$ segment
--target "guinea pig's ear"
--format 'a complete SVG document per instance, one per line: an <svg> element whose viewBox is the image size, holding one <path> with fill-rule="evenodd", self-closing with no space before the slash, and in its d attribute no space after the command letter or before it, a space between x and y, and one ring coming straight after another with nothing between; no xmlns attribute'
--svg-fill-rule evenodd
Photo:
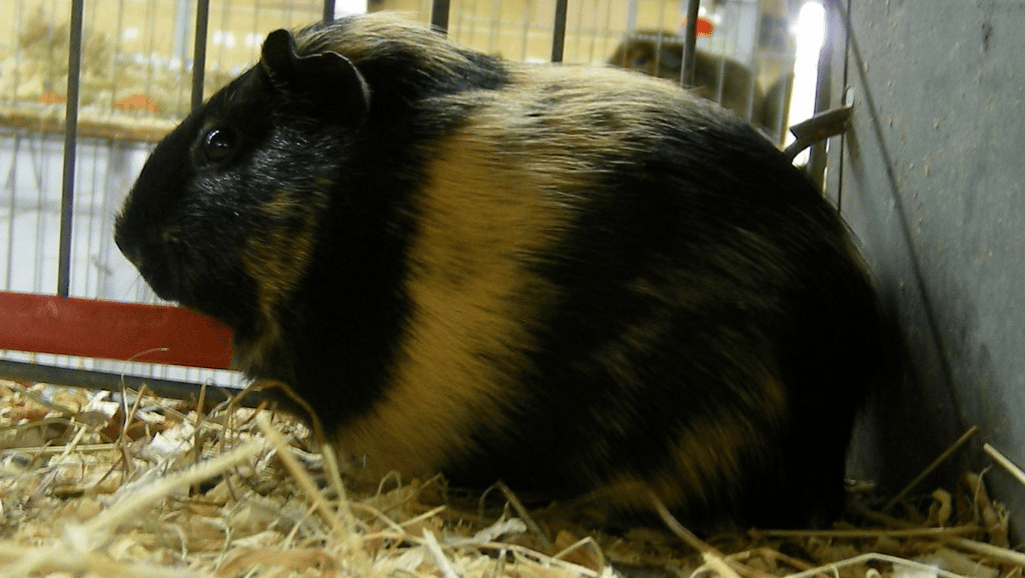
<svg viewBox="0 0 1025 578"><path fill-rule="evenodd" d="M279 29L268 35L262 46L260 65L275 86L280 87L286 86L294 76L294 63L297 58L295 43L291 33L283 29Z"/></svg>
<svg viewBox="0 0 1025 578"><path fill-rule="evenodd" d="M262 46L261 57L261 66L275 88L290 91L315 100L329 110L335 110L339 115L343 115L356 124L362 123L369 109L370 90L363 76L348 58L336 52L328 51L310 55L299 55L292 34L282 29L270 33Z"/></svg>

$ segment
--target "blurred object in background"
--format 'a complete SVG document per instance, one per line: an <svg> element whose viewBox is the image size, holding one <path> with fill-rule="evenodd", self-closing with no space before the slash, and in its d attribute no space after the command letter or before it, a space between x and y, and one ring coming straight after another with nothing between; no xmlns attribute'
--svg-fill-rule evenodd
<svg viewBox="0 0 1025 578"><path fill-rule="evenodd" d="M778 145L783 145L787 126L797 45L790 25L796 11L784 0L763 0L759 2L740 0L718 0L704 3L700 6L693 86L687 87L702 97L717 102L752 123ZM627 34L608 60L609 64L639 71L681 83L684 44L685 6L682 2L679 31L636 30Z"/></svg>

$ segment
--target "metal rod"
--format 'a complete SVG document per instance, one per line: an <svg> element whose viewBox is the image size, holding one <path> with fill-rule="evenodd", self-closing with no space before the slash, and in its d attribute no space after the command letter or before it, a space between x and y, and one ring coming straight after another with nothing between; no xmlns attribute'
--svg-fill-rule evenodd
<svg viewBox="0 0 1025 578"><path fill-rule="evenodd" d="M193 59L193 69L191 103L192 110L196 110L202 105L204 98L205 64L209 17L209 0L196 0L196 16L195 37Z"/></svg>
<svg viewBox="0 0 1025 578"><path fill-rule="evenodd" d="M556 8L555 13L551 61L554 63L560 63L563 61L566 29L567 23L568 0L556 0Z"/></svg>
<svg viewBox="0 0 1025 578"><path fill-rule="evenodd" d="M336 7L335 9L336 4L335 0L324 0L323 21L328 22L333 21L335 17Z"/></svg>
<svg viewBox="0 0 1025 578"><path fill-rule="evenodd" d="M632 33L636 31L637 25L637 18L638 4L639 0L629 0L628 6L627 25L626 29L628 33Z"/></svg>
<svg viewBox="0 0 1025 578"><path fill-rule="evenodd" d="M432 27L437 31L443 35L447 35L448 29L450 9L450 0L433 0L432 6L431 21Z"/></svg>
<svg viewBox="0 0 1025 578"><path fill-rule="evenodd" d="M201 387L199 384L128 375L123 375L87 370L65 368L5 360L0 360L0 378L81 388L96 391L106 391L119 392L123 387L138 391L144 386L158 396L166 398L188 401L198 400ZM208 402L220 403L242 391L234 387L208 386L205 397ZM253 391L240 400L240 405L247 407L255 407L264 401L272 401L273 395L269 392Z"/></svg>
<svg viewBox="0 0 1025 578"><path fill-rule="evenodd" d="M68 62L68 87L66 107L62 186L57 295L64 297L69 296L70 282L71 247L74 206L74 177L77 139L82 37L83 26L84 0L72 0Z"/></svg>
<svg viewBox="0 0 1025 578"><path fill-rule="evenodd" d="M696 57L696 48L697 26L700 0L689 0L688 10L686 24L682 72L681 77L683 86L694 86L694 73Z"/></svg>

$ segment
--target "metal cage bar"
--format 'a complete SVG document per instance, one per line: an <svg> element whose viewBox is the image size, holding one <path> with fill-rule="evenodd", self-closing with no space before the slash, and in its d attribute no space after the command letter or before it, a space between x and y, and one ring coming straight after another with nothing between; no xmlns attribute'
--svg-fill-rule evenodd
<svg viewBox="0 0 1025 578"><path fill-rule="evenodd" d="M681 82L683 86L693 86L695 75L696 51L697 26L699 10L700 0L689 0L686 25L681 76Z"/></svg>
<svg viewBox="0 0 1025 578"><path fill-rule="evenodd" d="M144 377L73 368L65 368L0 359L0 374L6 378L31 382L76 387L92 390L115 391L130 389L138 391L144 388L161 397L186 401L197 401L202 385L192 383L148 377ZM208 386L205 396L207 403L220 403L239 393L237 389L229 387ZM275 401L273 394L260 391L254 391L239 400L239 405L246 407L256 407L263 403Z"/></svg>
<svg viewBox="0 0 1025 578"><path fill-rule="evenodd" d="M195 34L193 56L193 69L191 103L192 110L198 109L203 103L205 76L206 53L209 19L209 0L196 0L197 9L196 13Z"/></svg>
<svg viewBox="0 0 1025 578"><path fill-rule="evenodd" d="M443 35L447 35L450 16L450 0L433 0L431 14L431 24L434 29Z"/></svg>
<svg viewBox="0 0 1025 578"><path fill-rule="evenodd" d="M70 27L70 36L68 60L68 89L66 105L66 120L63 159L63 175L62 179L59 252L58 261L58 284L56 291L58 296L68 297L70 289L70 275L71 247L74 206L74 177L77 146L77 136L83 26L84 0L73 0Z"/></svg>
<svg viewBox="0 0 1025 578"><path fill-rule="evenodd" d="M551 62L556 63L560 63L563 61L567 20L568 4L568 0L556 0L556 6L554 18L552 51L551 58Z"/></svg>

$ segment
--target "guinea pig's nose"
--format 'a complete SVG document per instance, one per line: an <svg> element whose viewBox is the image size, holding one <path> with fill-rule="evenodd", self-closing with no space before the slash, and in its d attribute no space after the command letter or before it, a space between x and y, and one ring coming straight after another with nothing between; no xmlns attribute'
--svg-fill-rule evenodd
<svg viewBox="0 0 1025 578"><path fill-rule="evenodd" d="M121 227L116 227L114 239L116 244L123 255L137 268L141 267L143 260L142 251L140 245L136 243L129 243L126 235Z"/></svg>

